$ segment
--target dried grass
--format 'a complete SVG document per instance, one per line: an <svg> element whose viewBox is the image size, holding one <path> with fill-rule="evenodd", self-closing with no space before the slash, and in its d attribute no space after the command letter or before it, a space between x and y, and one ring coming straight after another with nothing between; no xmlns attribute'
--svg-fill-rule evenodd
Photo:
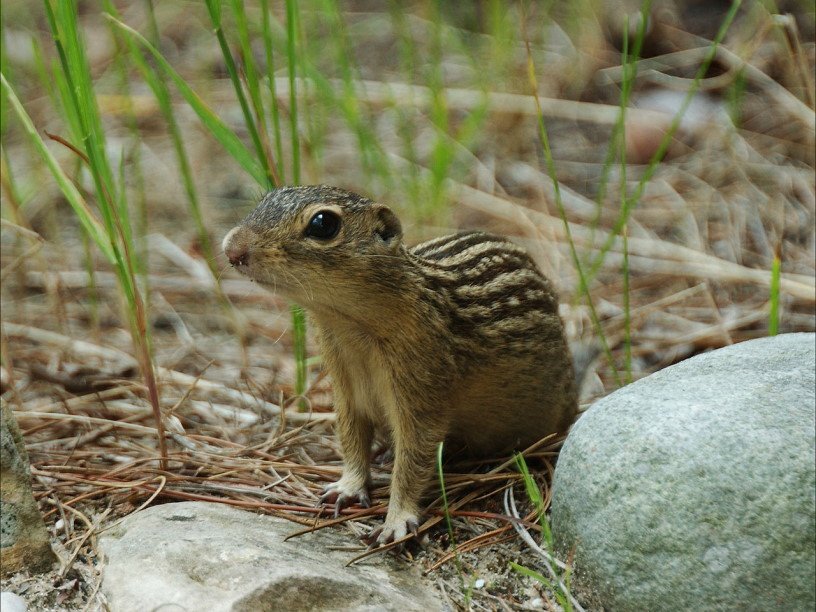
<svg viewBox="0 0 816 612"><path fill-rule="evenodd" d="M390 464L376 464L373 470L373 507L366 509L346 508L336 520L316 503L322 488L339 477L341 461L337 444L325 427L326 413L305 414L281 409L241 391L163 368L159 371L170 449L168 470L159 470L153 425L143 386L103 372L120 372L122 363L133 366L126 353L34 328L4 322L4 334L32 365L58 354L63 364L83 362L85 379L72 380L87 386L88 361L95 361L92 385L101 389L57 401L43 404L42 398L24 399L15 414L27 440L39 499L54 506L44 514L49 523L68 512L78 514L88 526L72 556L63 562L67 568L90 536L97 536L103 519L129 515L157 499L219 502L283 517L308 528L293 535L354 521L356 536L374 528L386 510L387 484ZM520 479L508 460L486 472L455 472L447 475L448 492L459 499L448 509L453 517L479 518L499 525L492 530L461 542L459 552L503 540L511 530L514 519L496 511L460 509L477 498L479 508L497 508L500 492ZM540 461L548 474L561 441L545 441L526 451L529 460ZM442 519L438 499L428 506L428 520L419 528L422 535ZM430 571L449 560L455 551L444 552L435 544L437 560ZM220 394L235 402L229 413L211 401ZM28 388L57 383L54 375L46 381L18 381ZM92 508L97 516L93 524L76 507ZM366 551L348 561L353 562L380 551ZM535 529L529 517L524 522ZM64 384L72 375L60 379Z"/></svg>

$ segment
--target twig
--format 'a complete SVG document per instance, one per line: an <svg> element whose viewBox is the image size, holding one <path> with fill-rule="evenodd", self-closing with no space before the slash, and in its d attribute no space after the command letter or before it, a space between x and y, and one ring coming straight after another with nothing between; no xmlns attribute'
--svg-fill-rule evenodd
<svg viewBox="0 0 816 612"><path fill-rule="evenodd" d="M513 527L526 543L535 551L540 555L544 563L545 568L550 575L552 579L556 581L562 591L569 599L574 608L580 612L585 612L584 609L571 594L563 580L552 567L553 563L565 570L567 565L549 554L538 546L526 530L522 527L520 523L513 523ZM505 511L511 516L519 518L511 488L505 491L504 502Z"/></svg>
<svg viewBox="0 0 816 612"><path fill-rule="evenodd" d="M90 356L134 366L136 362L135 358L122 351L71 338L58 333L13 323L3 322L3 327L7 336L23 337L35 342L55 346L62 350L86 356ZM219 394L242 403L259 407L271 416L279 416L282 410L279 406L257 398L247 393L226 387L222 384L161 367L156 367L156 371L164 381L186 386L196 385L200 390ZM323 420L333 421L335 417L334 413L309 413L287 412L287 420L298 423Z"/></svg>

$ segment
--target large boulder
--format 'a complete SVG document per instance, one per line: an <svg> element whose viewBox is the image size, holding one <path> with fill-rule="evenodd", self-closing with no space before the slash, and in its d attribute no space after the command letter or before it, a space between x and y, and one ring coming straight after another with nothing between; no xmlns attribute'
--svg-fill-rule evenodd
<svg viewBox="0 0 816 612"><path fill-rule="evenodd" d="M574 553L577 592L611 610L813 610L816 605L816 380L816 335L800 333L749 341L694 357L616 391L591 407L575 424L560 454L553 482L552 528L560 554Z"/></svg>
<svg viewBox="0 0 816 612"><path fill-rule="evenodd" d="M249 612L268 610L438 610L442 607L431 585L422 580L417 569L395 563L392 559L382 557L346 567L353 553L336 550L348 547L348 535L331 528L285 541L285 537L302 527L279 518L255 514L220 504L197 502L183 502L156 506L130 516L100 539L100 546L108 560L103 572L102 590L115 612L136 612L165 609Z"/></svg>
<svg viewBox="0 0 816 612"><path fill-rule="evenodd" d="M5 575L25 570L34 573L48 571L57 559L50 545L50 538L32 492L30 477L30 466L23 439L8 403L3 402L0 408L0 574Z"/></svg>

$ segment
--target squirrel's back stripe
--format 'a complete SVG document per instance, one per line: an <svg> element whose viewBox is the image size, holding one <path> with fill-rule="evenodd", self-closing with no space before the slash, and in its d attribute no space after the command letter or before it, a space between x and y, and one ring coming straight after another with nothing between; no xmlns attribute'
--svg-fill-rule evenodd
<svg viewBox="0 0 816 612"><path fill-rule="evenodd" d="M435 260L443 259L450 254L455 254L460 252L470 246L484 242L487 238L493 238L482 232L473 231L471 232L462 232L445 236L417 245L411 249L412 254L428 259Z"/></svg>
<svg viewBox="0 0 816 612"><path fill-rule="evenodd" d="M464 232L438 238L419 245L409 251L409 256L426 281L446 296L452 311L457 311L457 317L470 320L472 324L494 327L496 323L510 319L524 318L526 323L557 314L557 300L550 284L542 275L526 251L508 240L481 232Z"/></svg>

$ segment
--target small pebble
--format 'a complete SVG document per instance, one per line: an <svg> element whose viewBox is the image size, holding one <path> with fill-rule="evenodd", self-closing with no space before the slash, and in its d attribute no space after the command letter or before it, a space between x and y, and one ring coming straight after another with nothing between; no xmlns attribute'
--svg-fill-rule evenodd
<svg viewBox="0 0 816 612"><path fill-rule="evenodd" d="M474 588L480 589L484 587L485 583L484 579L478 578L474 583Z"/></svg>
<svg viewBox="0 0 816 612"><path fill-rule="evenodd" d="M15 593L4 591L0 593L0 609L3 612L27 612L27 605L24 599Z"/></svg>

